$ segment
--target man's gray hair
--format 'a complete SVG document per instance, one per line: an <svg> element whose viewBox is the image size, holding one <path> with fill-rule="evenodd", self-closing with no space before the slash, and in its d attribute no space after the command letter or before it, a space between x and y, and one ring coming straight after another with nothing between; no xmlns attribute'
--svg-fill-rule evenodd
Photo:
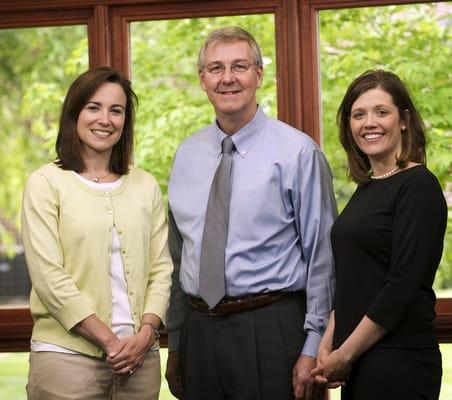
<svg viewBox="0 0 452 400"><path fill-rule="evenodd" d="M254 63L257 68L263 68L263 62L260 49L254 37L248 31L236 26L229 26L215 30L209 33L203 45L200 50L198 58L198 71L201 72L205 66L205 52L208 46L214 43L230 43L238 41L243 41L247 42L251 49Z"/></svg>

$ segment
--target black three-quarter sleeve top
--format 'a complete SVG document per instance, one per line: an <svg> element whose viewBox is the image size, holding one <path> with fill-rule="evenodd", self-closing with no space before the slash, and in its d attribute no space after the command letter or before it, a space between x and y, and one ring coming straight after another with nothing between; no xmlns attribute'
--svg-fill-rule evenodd
<svg viewBox="0 0 452 400"><path fill-rule="evenodd" d="M372 181L357 188L350 201L332 227L331 237L336 270L335 325L333 347L338 348L352 332L365 315L389 332L377 345L387 347L436 347L437 343L433 327L435 296L432 286L441 257L447 220L447 206L440 186L435 176L423 166L416 166L385 179Z"/></svg>

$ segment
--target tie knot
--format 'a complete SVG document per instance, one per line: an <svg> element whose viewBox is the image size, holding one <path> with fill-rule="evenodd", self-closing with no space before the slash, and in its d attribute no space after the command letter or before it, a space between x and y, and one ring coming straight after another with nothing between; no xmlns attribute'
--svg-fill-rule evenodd
<svg viewBox="0 0 452 400"><path fill-rule="evenodd" d="M222 146L222 153L226 153L230 154L233 151L234 147L235 147L231 137L230 136L226 136L228 137L224 138L221 144Z"/></svg>

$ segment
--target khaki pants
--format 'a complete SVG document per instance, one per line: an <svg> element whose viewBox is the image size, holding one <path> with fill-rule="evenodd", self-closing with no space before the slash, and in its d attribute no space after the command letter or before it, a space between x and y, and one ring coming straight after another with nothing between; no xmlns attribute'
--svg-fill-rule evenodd
<svg viewBox="0 0 452 400"><path fill-rule="evenodd" d="M78 355L50 352L30 352L30 365L28 382L26 387L28 400L158 400L161 379L160 364L160 356L158 351L149 351L141 368L132 375L117 377L111 372L109 366L105 361L83 355Z"/></svg>

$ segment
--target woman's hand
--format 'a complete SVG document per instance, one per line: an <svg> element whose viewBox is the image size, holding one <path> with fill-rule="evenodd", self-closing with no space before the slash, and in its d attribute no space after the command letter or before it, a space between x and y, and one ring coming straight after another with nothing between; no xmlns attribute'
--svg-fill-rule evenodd
<svg viewBox="0 0 452 400"><path fill-rule="evenodd" d="M311 375L320 383L324 383L327 379L329 387L335 387L339 384L344 384L350 372L352 364L358 357L378 342L386 334L386 330L382 327L374 322L369 317L364 316L358 325L338 349L333 351L320 363L318 367L312 370Z"/></svg>
<svg viewBox="0 0 452 400"><path fill-rule="evenodd" d="M120 345L116 353L110 353L106 360L110 365L114 373L118 375L126 375L135 373L143 364L145 356L149 349L154 343L156 339L154 331L149 325L144 325L137 334L124 338L120 340Z"/></svg>
<svg viewBox="0 0 452 400"><path fill-rule="evenodd" d="M319 345L318 353L317 358L317 364L316 368L311 371L311 375L314 379L317 384L322 384L326 385L330 388L335 388L344 385L344 381L330 381L325 377L317 373L317 371L322 371L333 350L333 339L335 324L335 315L334 311L332 311L325 333Z"/></svg>
<svg viewBox="0 0 452 400"><path fill-rule="evenodd" d="M110 365L114 373L118 375L125 375L134 373L143 365L146 353L158 338L155 336L158 332L156 329L160 326L161 322L160 318L156 314L150 313L145 313L142 318L142 324L138 333L129 337L120 340L120 349L118 352L109 354L106 360Z"/></svg>
<svg viewBox="0 0 452 400"><path fill-rule="evenodd" d="M320 343L317 356L317 367L321 365L323 365L324 362L330 354L332 350L332 348L331 341L325 340L325 336Z"/></svg>
<svg viewBox="0 0 452 400"><path fill-rule="evenodd" d="M331 344L326 341L322 340L319 346L317 362L316 368L311 371L311 376L314 377L316 384L326 384L330 388L336 388L345 384L345 381L341 380L337 381L331 381L324 376L323 375L324 368L328 366L327 362L330 363L329 357L332 352ZM318 374L318 371L322 371L321 374Z"/></svg>
<svg viewBox="0 0 452 400"><path fill-rule="evenodd" d="M320 383L328 383L328 387L337 387L344 384L350 372L352 365L351 359L344 354L339 350L334 350L314 369L312 370L311 375L314 376L316 381Z"/></svg>

